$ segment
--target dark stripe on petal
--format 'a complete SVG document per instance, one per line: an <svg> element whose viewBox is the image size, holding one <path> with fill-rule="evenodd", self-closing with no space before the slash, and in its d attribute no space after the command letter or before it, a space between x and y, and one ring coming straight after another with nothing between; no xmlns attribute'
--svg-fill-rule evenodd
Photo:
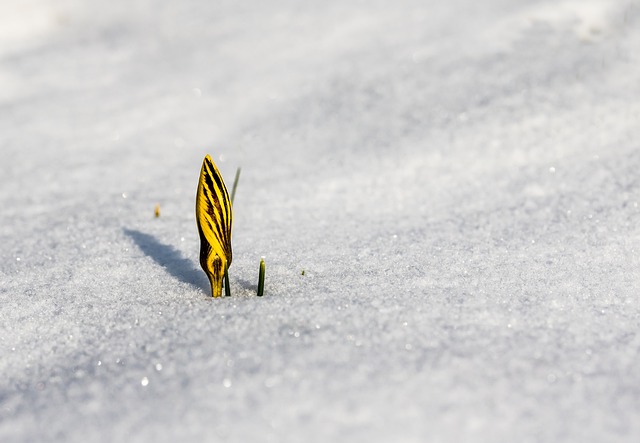
<svg viewBox="0 0 640 443"><path fill-rule="evenodd" d="M216 219L220 219L221 223L217 223L221 237L225 239L229 237L228 233L229 229L227 221L228 206L225 206L225 210L223 210L217 190L221 191L222 198L224 201L225 193L221 188L214 186L213 181L218 185L222 182L220 178L217 174L209 174L205 173L204 176L208 192L207 199L212 205L210 208L209 214ZM228 203L223 201L222 203L226 204Z"/></svg>

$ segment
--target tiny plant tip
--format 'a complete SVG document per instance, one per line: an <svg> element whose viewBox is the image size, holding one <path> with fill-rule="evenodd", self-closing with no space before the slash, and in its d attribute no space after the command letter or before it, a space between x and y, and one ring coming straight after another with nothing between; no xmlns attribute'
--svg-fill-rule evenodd
<svg viewBox="0 0 640 443"><path fill-rule="evenodd" d="M238 166L234 180L234 182L232 187L231 198L231 203L233 204L238 184L241 171L241 168L239 167Z"/></svg>
<svg viewBox="0 0 640 443"><path fill-rule="evenodd" d="M230 285L229 281L228 272L228 264L225 268L224 280L225 294L226 297L230 297L231 295Z"/></svg>
<svg viewBox="0 0 640 443"><path fill-rule="evenodd" d="M265 270L265 263L263 257L260 262L259 273L257 296L263 296L264 292Z"/></svg>

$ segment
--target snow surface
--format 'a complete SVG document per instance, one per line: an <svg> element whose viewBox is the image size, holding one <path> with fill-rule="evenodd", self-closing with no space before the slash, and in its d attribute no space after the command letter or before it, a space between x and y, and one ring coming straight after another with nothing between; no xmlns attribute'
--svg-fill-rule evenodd
<svg viewBox="0 0 640 443"><path fill-rule="evenodd" d="M0 442L636 442L640 441L640 3L636 1L469 0L437 1L87 1L3 0L0 9ZM235 204L231 298L211 299L197 257L199 247L194 218L195 189L204 154L212 153L229 185L238 166L243 168ZM266 296L255 298L259 258L266 256Z"/></svg>

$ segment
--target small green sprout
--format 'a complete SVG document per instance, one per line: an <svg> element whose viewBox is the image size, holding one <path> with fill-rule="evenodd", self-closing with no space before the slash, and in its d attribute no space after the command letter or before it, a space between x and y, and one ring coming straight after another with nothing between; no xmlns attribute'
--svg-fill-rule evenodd
<svg viewBox="0 0 640 443"><path fill-rule="evenodd" d="M228 265L225 267L224 280L225 296L230 298L231 294L230 285L229 281L228 272Z"/></svg>
<svg viewBox="0 0 640 443"><path fill-rule="evenodd" d="M241 172L241 167L237 168L237 169L233 185L232 190L231 197L231 201L233 205L233 203L234 199Z"/></svg>
<svg viewBox="0 0 640 443"><path fill-rule="evenodd" d="M262 257L260 262L259 273L258 287L257 292L257 296L263 296L264 292L265 269L265 266L264 257Z"/></svg>

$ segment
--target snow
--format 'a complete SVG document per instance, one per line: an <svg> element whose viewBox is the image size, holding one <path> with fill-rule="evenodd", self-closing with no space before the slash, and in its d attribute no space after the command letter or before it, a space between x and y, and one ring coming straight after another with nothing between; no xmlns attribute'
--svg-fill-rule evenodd
<svg viewBox="0 0 640 443"><path fill-rule="evenodd" d="M264 2L30 0L19 5L2 4L0 28L0 442L334 441L339 442L635 442L640 440L640 254L640 101L640 4L636 1L425 1ZM210 152L230 186L237 167L243 167L235 203L230 298L210 299L205 274L199 269L194 204L199 168L205 154ZM255 297L260 257L267 263L265 297Z"/></svg>

